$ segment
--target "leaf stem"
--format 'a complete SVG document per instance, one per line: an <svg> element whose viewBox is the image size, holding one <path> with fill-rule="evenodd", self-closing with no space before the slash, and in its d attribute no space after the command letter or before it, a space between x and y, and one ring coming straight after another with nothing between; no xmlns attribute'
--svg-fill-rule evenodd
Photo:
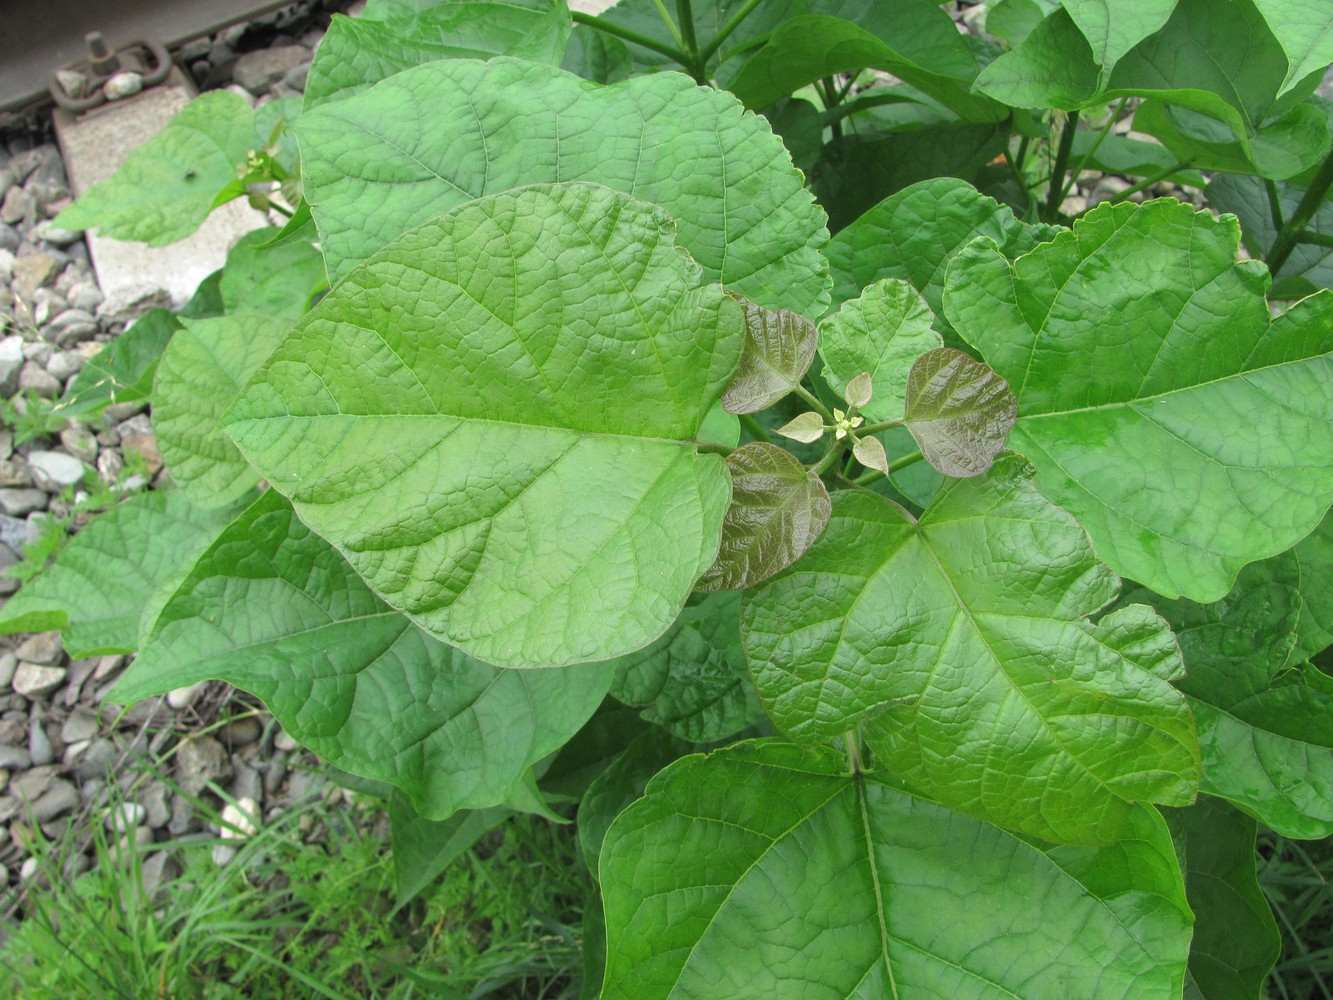
<svg viewBox="0 0 1333 1000"><path fill-rule="evenodd" d="M1116 194L1109 200L1113 203L1119 203L1176 173L1188 168L1192 164L1192 159L1187 158L1144 178L1123 191Z"/></svg>
<svg viewBox="0 0 1333 1000"><path fill-rule="evenodd" d="M718 51L725 40L729 37L763 0L749 0L729 19L720 28L717 35L704 47L698 53L701 63L705 63Z"/></svg>
<svg viewBox="0 0 1333 1000"><path fill-rule="evenodd" d="M640 33L595 16L572 10L571 15L574 21L656 52L669 58L683 67L688 67L689 63L688 58L683 52Z"/></svg>
<svg viewBox="0 0 1333 1000"><path fill-rule="evenodd" d="M1275 232L1280 231L1285 224L1278 191L1275 182L1270 179L1265 179L1264 183L1269 205L1270 218Z"/></svg>
<svg viewBox="0 0 1333 1000"><path fill-rule="evenodd" d="M772 444L772 438L765 429L754 417L749 414L739 414L738 418L742 427L754 438L758 441Z"/></svg>
<svg viewBox="0 0 1333 1000"><path fill-rule="evenodd" d="M1298 243L1314 245L1324 247L1333 248L1333 234L1328 234L1309 230L1305 230L1298 237Z"/></svg>
<svg viewBox="0 0 1333 1000"><path fill-rule="evenodd" d="M682 51L685 51L684 43L679 29L675 22L673 21L662 0L652 0L653 3L664 23L667 27L675 41Z"/></svg>
<svg viewBox="0 0 1333 1000"><path fill-rule="evenodd" d="M707 454L716 454L724 456L729 456L734 450L733 448L716 442L704 441L695 441L694 444L697 451Z"/></svg>
<svg viewBox="0 0 1333 1000"><path fill-rule="evenodd" d="M1128 99L1126 96L1120 100L1114 111L1109 114L1106 124L1101 128L1092 144L1070 171L1071 176L1075 181L1082 172L1090 158L1094 155L1109 133L1114 124L1118 121ZM1072 182L1067 186L1062 197L1067 196L1069 188Z"/></svg>
<svg viewBox="0 0 1333 1000"><path fill-rule="evenodd" d="M825 454L811 470L816 476L821 475L838 462L846 447L846 440L835 440L830 445Z"/></svg>
<svg viewBox="0 0 1333 1000"><path fill-rule="evenodd" d="M891 473L899 471L904 468L908 467L922 460L925 457L921 451L914 451L898 458L891 462L889 468Z"/></svg>
<svg viewBox="0 0 1333 1000"><path fill-rule="evenodd" d="M1276 274L1286 262L1299 241L1299 237L1320 206L1333 183L1333 150L1325 159L1291 216L1279 232L1265 260L1271 273Z"/></svg>
<svg viewBox="0 0 1333 1000"><path fill-rule="evenodd" d="M843 737L848 760L849 776L860 776L864 770L863 760L861 756L858 737L855 730L849 730Z"/></svg>
<svg viewBox="0 0 1333 1000"><path fill-rule="evenodd" d="M677 0L677 16L680 28L680 45L690 60L686 67L699 86L707 86L706 60L701 57L692 11L691 0Z"/></svg>
<svg viewBox="0 0 1333 1000"><path fill-rule="evenodd" d="M278 204L271 199L266 199L268 209L275 212L288 219L292 218L294 213Z"/></svg>
<svg viewBox="0 0 1333 1000"><path fill-rule="evenodd" d="M802 385L798 384L792 391L808 404L825 419L826 423L831 423L833 418L829 409L811 392Z"/></svg>
<svg viewBox="0 0 1333 1000"><path fill-rule="evenodd" d="M856 432L858 436L876 433L904 425L905 421L902 419L893 419L870 424L858 428Z"/></svg>
<svg viewBox="0 0 1333 1000"><path fill-rule="evenodd" d="M1065 178L1079 119L1079 112L1073 111L1068 114L1063 127L1049 186L1047 200L1042 220L1049 223L1055 223L1058 219L1060 206L1065 196Z"/></svg>

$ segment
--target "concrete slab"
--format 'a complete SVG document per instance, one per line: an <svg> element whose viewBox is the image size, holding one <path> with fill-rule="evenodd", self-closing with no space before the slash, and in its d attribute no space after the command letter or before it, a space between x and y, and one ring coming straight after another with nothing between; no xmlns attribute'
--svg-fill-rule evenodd
<svg viewBox="0 0 1333 1000"><path fill-rule="evenodd" d="M190 299L201 280L224 263L227 250L242 234L269 223L266 216L237 199L214 211L202 227L188 239L159 249L102 237L92 231L87 235L90 255L104 294L109 298L148 282L166 290L178 308ZM56 131L70 182L77 195L112 174L133 150L157 133L196 94L193 85L177 68L162 85L125 100L107 104L77 117L61 108L54 113Z"/></svg>

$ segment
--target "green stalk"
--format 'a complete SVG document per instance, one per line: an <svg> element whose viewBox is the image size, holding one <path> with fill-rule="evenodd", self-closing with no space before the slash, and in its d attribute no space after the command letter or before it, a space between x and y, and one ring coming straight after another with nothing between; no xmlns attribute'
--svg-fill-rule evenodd
<svg viewBox="0 0 1333 1000"><path fill-rule="evenodd" d="M864 767L860 752L859 743L856 732L852 730L844 734L845 749L847 753L849 766L849 775L858 776L863 773Z"/></svg>
<svg viewBox="0 0 1333 1000"><path fill-rule="evenodd" d="M1333 248L1333 234L1329 234L1306 230L1299 235L1298 242L1302 244L1306 244L1329 248Z"/></svg>
<svg viewBox="0 0 1333 1000"><path fill-rule="evenodd" d="M1065 177L1072 150L1073 141L1079 119L1079 113L1076 111L1069 113L1063 128L1049 185L1047 201L1043 215L1043 221L1054 224L1058 218L1060 205L1065 197Z"/></svg>
<svg viewBox="0 0 1333 1000"><path fill-rule="evenodd" d="M738 418L742 427L756 440L765 443L772 443L772 438L761 424L752 416L748 414L740 414Z"/></svg>
<svg viewBox="0 0 1333 1000"><path fill-rule="evenodd" d="M1285 224L1278 191L1275 182L1265 178L1265 188L1268 200L1271 221L1275 232L1280 231Z"/></svg>
<svg viewBox="0 0 1333 1000"><path fill-rule="evenodd" d="M825 454L811 470L817 476L821 475L834 465L840 458L847 446L846 439L832 441Z"/></svg>
<svg viewBox="0 0 1333 1000"><path fill-rule="evenodd" d="M858 436L862 436L877 433L897 427L902 426L905 422L902 418L898 419L888 420L870 424L857 428L856 432Z"/></svg>
<svg viewBox="0 0 1333 1000"><path fill-rule="evenodd" d="M707 441L694 441L694 446L698 452L706 454L716 454L725 457L730 455L735 449L719 443Z"/></svg>
<svg viewBox="0 0 1333 1000"><path fill-rule="evenodd" d="M630 29L625 28L604 19L577 11L571 11L573 21L656 52L669 58L683 67L688 67L688 59L683 52Z"/></svg>
<svg viewBox="0 0 1333 1000"><path fill-rule="evenodd" d="M825 423L831 423L833 418L829 409L811 392L802 385L798 384L792 391L808 404L825 419Z"/></svg>
<svg viewBox="0 0 1333 1000"><path fill-rule="evenodd" d="M706 63L720 48L723 43L763 0L749 0L727 21L722 25L717 34L699 53L700 62Z"/></svg>
<svg viewBox="0 0 1333 1000"><path fill-rule="evenodd" d="M922 460L924 456L920 451L912 452L893 461L889 465L890 473L896 472ZM884 477L884 473L877 470L868 470L851 481L854 486L864 486Z"/></svg>
<svg viewBox="0 0 1333 1000"><path fill-rule="evenodd" d="M673 21L662 0L652 0L660 16L678 45L685 52L685 47L683 39L679 29L674 21Z"/></svg>
<svg viewBox="0 0 1333 1000"><path fill-rule="evenodd" d="M692 12L691 0L677 0L677 16L680 26L680 45L690 61L686 68L697 84L705 87L708 83L706 61L700 54Z"/></svg>
<svg viewBox="0 0 1333 1000"><path fill-rule="evenodd" d="M1333 152L1329 153L1321 165L1314 179L1301 199L1293 213L1280 230L1265 260L1271 273L1276 274L1290 257L1306 227L1320 206L1333 183Z"/></svg>
<svg viewBox="0 0 1333 1000"><path fill-rule="evenodd" d="M1113 113L1109 114L1106 124L1102 127L1093 143L1071 170L1070 174L1072 179L1061 198L1067 196L1069 188L1082 172L1090 158L1094 155L1109 133L1114 124L1118 121L1128 98L1122 98Z"/></svg>
<svg viewBox="0 0 1333 1000"><path fill-rule="evenodd" d="M1109 199L1113 203L1118 203L1125 200L1135 194L1146 189L1172 175L1188 168L1193 161L1187 158L1157 172L1145 178Z"/></svg>

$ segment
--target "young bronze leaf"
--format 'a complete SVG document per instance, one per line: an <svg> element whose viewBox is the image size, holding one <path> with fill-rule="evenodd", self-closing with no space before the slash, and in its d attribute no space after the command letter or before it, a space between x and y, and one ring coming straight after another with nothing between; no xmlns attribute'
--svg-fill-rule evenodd
<svg viewBox="0 0 1333 1000"><path fill-rule="evenodd" d="M953 348L940 348L923 354L913 365L908 380L905 410L906 424L928 462L945 475L962 478L983 474L990 469L1016 419L1017 402L1006 381L984 364Z"/></svg>
<svg viewBox="0 0 1333 1000"><path fill-rule="evenodd" d="M794 390L812 363L817 345L817 331L814 323L789 310L770 310L737 296L733 296L741 305L745 316L746 332L745 346L736 376L721 398L726 411L735 414L747 414L767 408Z"/></svg>
<svg viewBox="0 0 1333 1000"><path fill-rule="evenodd" d="M772 576L797 560L822 532L831 511L830 498L820 479L782 448L756 441L737 450L726 458L732 479L732 500L724 518L721 545L717 559L695 586L699 590L735 590L753 585Z"/></svg>

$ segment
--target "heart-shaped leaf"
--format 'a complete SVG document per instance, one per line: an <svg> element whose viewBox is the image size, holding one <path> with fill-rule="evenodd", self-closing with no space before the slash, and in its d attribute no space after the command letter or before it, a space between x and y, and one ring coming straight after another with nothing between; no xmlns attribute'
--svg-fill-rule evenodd
<svg viewBox="0 0 1333 1000"><path fill-rule="evenodd" d="M292 328L290 321L257 316L229 316L185 321L185 328L175 334L162 357L154 382L153 424L162 456L175 482L197 506L209 508L233 505L255 486L260 476L242 456L234 443L217 429L219 422L248 380Z"/></svg>
<svg viewBox="0 0 1333 1000"><path fill-rule="evenodd" d="M318 238L313 224L308 224L298 233L282 239L282 231L274 228L259 229L246 234L229 250L218 288L226 311L231 315L249 314L296 319L305 311L312 294L327 284L322 255L311 243Z"/></svg>
<svg viewBox="0 0 1333 1000"><path fill-rule="evenodd" d="M941 337L933 328L934 317L921 295L904 280L884 279L869 285L858 298L845 302L838 312L822 321L819 326L819 351L825 365L823 377L837 392L845 394L847 385L862 373L869 373L872 385L872 399L860 410L871 420L902 419L910 370L916 357L941 346Z"/></svg>
<svg viewBox="0 0 1333 1000"><path fill-rule="evenodd" d="M273 486L291 497L300 517L337 547L380 596L432 633L484 660L506 666L542 666L611 658L643 646L667 629L716 555L730 488L724 460L694 448L702 422L738 364L745 335L741 311L674 242L675 227L663 211L598 185L535 186L474 201L405 235L342 279L265 363L228 416L231 436Z"/></svg>
<svg viewBox="0 0 1333 1000"><path fill-rule="evenodd" d="M726 459L732 482L732 498L723 522L722 539L717 559L696 585L697 590L739 590L769 578L798 559L821 533L830 513L830 500L821 480L784 449L762 442L752 442L732 452Z"/></svg>
<svg viewBox="0 0 1333 1000"><path fill-rule="evenodd" d="M1017 402L1007 383L987 366L952 348L939 348L923 355L913 364L908 380L905 409L906 425L927 460L942 473L956 477L977 476L989 470L1004 444L1015 419Z"/></svg>
<svg viewBox="0 0 1333 1000"><path fill-rule="evenodd" d="M1018 418L1008 444L1035 463L1042 492L1075 515L1111 567L1165 595L1215 601L1229 590L1241 566L1293 546L1317 524L1333 500L1333 451L1327 447L1327 429L1333 422L1333 292L1307 298L1271 322L1265 294L1269 275L1259 262L1236 262L1239 234L1234 218L1218 220L1173 200L1099 206L1069 231L1010 264L989 241L977 240L950 265L944 306L951 323L1009 383L1018 398Z"/></svg>
<svg viewBox="0 0 1333 1000"><path fill-rule="evenodd" d="M684 1000L691 997L1018 998L1025 1000L1174 1000L1182 992L1192 921L1167 827L1153 810L1137 806L1128 817L1128 836L1113 848L1051 847L1011 835L902 790L883 774L848 775L845 762L832 752L767 741L682 759L651 779L644 796L621 813L602 842L600 868L608 940L603 1000Z"/></svg>
<svg viewBox="0 0 1333 1000"><path fill-rule="evenodd" d="M786 396L798 386L813 360L817 344L817 331L814 323L788 310L771 310L741 299L746 325L745 348L735 377L722 396L722 402L727 411L734 414L747 414L764 409Z"/></svg>
<svg viewBox="0 0 1333 1000"><path fill-rule="evenodd" d="M799 415L775 431L782 436L792 440L807 444L817 441L825 434L825 426L823 418L818 412L808 411Z"/></svg>
<svg viewBox="0 0 1333 1000"><path fill-rule="evenodd" d="M121 334L105 345L72 380L57 406L61 416L76 417L98 413L109 404L149 400L157 365L173 335L182 325L176 314L164 309L153 309L143 315Z"/></svg>
<svg viewBox="0 0 1333 1000"><path fill-rule="evenodd" d="M680 225L679 243L702 265L706 276L766 307L818 317L827 305L827 266L819 251L827 240L826 221L783 146L761 117L746 114L734 97L673 73L661 73L602 88L552 67L500 57L488 61L444 60L407 70L354 97L303 115L297 129L302 140L304 189L319 227L331 277L339 277L400 233L470 199L527 184L577 179L606 185L663 207Z"/></svg>
<svg viewBox="0 0 1333 1000"><path fill-rule="evenodd" d="M947 481L918 524L884 498L865 492L837 493L828 527L799 563L744 596L741 633L756 685L774 724L802 742L819 742L863 724L867 740L885 766L940 801L1007 827L1061 842L1108 843L1118 837L1137 800L1186 805L1198 786L1198 751L1190 710L1168 679L1180 670L1179 653L1164 621L1138 606L1094 623L1088 618L1115 596L1119 581L1095 559L1078 523L1040 496L1015 460L999 462L987 478Z"/></svg>
<svg viewBox="0 0 1333 1000"><path fill-rule="evenodd" d="M389 782L409 795L423 817L442 820L458 810L501 804L533 763L558 748L592 715L609 687L611 671L605 664L546 671L505 671L480 663L431 638L377 598L328 544L299 522L283 497L270 490L220 535L164 605L142 651L115 687L113 697L123 703L208 679L223 679L260 697L291 735L334 765L361 776Z"/></svg>

